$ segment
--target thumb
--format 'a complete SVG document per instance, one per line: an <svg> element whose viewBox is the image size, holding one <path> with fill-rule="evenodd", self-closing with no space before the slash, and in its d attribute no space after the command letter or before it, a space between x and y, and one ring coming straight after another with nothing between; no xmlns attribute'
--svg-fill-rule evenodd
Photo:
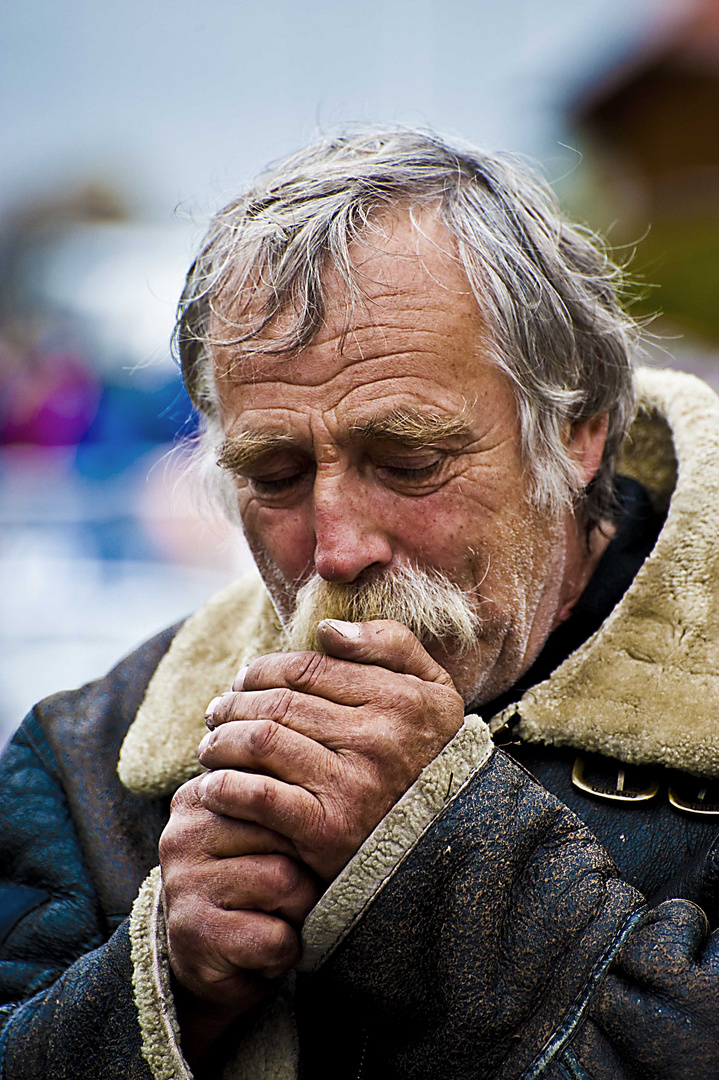
<svg viewBox="0 0 719 1080"><path fill-rule="evenodd" d="M422 680L454 688L451 676L430 655L418 639L406 626L391 620L375 620L359 623L326 618L320 622L317 628L317 638L322 649L326 654L342 659L379 666L398 673L412 675Z"/></svg>

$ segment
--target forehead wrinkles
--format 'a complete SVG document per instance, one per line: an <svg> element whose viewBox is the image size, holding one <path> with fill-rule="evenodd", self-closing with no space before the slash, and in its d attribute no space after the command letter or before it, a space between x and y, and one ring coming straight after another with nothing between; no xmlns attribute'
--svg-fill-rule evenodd
<svg viewBox="0 0 719 1080"><path fill-rule="evenodd" d="M384 210L347 246L355 278L350 286L339 269L327 261L321 273L321 298L302 296L297 289L268 320L267 307L273 292L273 280L263 280L262 270L238 268L216 298L209 321L209 336L219 376L229 375L257 353L290 358L310 344L329 344L336 338L340 356L354 336L375 330L392 307L415 306L411 299L421 293L422 307L441 310L458 306L479 319L479 309L458 256L454 240L431 208L414 212L400 207L390 211ZM302 300L324 310L304 339ZM402 328L411 333L413 325Z"/></svg>

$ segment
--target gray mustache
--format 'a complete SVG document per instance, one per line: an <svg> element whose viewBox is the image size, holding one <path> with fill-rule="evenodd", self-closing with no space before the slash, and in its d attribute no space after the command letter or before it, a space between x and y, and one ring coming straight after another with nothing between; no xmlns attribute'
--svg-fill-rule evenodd
<svg viewBox="0 0 719 1080"><path fill-rule="evenodd" d="M440 571L410 566L401 566L365 581L346 583L327 582L315 574L298 590L294 612L285 632L287 648L291 650L318 650L317 627L323 619L330 618L355 622L388 619L402 623L424 644L430 641L451 642L455 655L464 655L475 645L481 628L481 621L472 598Z"/></svg>

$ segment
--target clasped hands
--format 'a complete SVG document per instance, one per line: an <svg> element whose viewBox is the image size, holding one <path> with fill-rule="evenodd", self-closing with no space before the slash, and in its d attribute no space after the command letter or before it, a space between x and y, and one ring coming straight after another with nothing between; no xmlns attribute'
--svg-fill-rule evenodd
<svg viewBox="0 0 719 1080"><path fill-rule="evenodd" d="M208 1044L238 1016L269 994L273 980L299 962L301 925L318 898L382 818L459 729L463 720L463 703L450 677L404 626L394 622L341 623L326 620L317 631L324 652L271 654L252 661L233 690L213 702L212 731L200 742L199 761L210 771L180 787L173 800L171 817L159 844L171 966L181 989L178 1010L184 1038L188 1023L202 1027L201 1043Z"/></svg>

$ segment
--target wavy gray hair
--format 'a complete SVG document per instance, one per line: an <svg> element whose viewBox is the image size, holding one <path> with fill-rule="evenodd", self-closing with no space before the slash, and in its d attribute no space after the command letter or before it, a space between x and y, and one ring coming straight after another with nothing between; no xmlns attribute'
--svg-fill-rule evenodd
<svg viewBox="0 0 719 1080"><path fill-rule="evenodd" d="M204 419L202 442L214 447L220 439L211 356L210 319L217 316L227 324L228 295L239 311L232 324L233 340L243 354L284 353L310 344L322 324L326 305L323 274L329 262L347 287L348 316L362 292L349 247L382 213L403 206L413 212L432 206L449 233L489 331L491 359L510 377L518 404L524 457L534 503L556 511L570 503L582 506L588 527L612 516L614 462L633 411L632 358L638 343L638 325L620 306L622 272L593 233L566 221L548 184L517 157L454 146L429 132L374 128L324 139L270 167L249 191L215 215L201 251L190 270L179 306L175 340L188 393ZM610 417L601 469L583 492L565 442L570 425L603 413ZM281 332L261 333L279 313L294 313ZM222 293L224 315L215 306Z"/></svg>

